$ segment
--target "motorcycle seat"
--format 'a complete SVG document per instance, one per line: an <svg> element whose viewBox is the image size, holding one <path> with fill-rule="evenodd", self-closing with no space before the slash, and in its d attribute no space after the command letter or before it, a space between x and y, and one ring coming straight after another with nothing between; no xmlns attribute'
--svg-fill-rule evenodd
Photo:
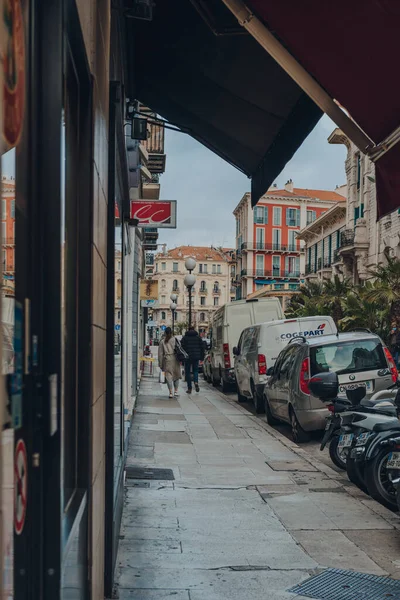
<svg viewBox="0 0 400 600"><path fill-rule="evenodd" d="M365 398L360 401L360 406L364 406L370 408L374 408L381 404L383 406L394 406L392 399L386 399L382 398L374 400Z"/></svg>
<svg viewBox="0 0 400 600"><path fill-rule="evenodd" d="M378 423L374 425L373 430L375 432L383 432L393 430L400 430L400 421L397 419L392 419L392 420L384 422L385 423Z"/></svg>

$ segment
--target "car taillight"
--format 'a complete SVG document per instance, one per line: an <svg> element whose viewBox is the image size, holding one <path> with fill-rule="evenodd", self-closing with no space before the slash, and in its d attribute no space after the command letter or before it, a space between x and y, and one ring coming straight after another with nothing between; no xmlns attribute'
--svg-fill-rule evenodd
<svg viewBox="0 0 400 600"><path fill-rule="evenodd" d="M258 369L259 375L266 375L267 371L267 366L266 359L265 355L259 354L258 355Z"/></svg>
<svg viewBox="0 0 400 600"><path fill-rule="evenodd" d="M309 358L305 358L307 359L304 359L301 366L300 375L300 387L301 391L305 394L310 395L310 389L309 391L308 383L310 378L309 373Z"/></svg>
<svg viewBox="0 0 400 600"><path fill-rule="evenodd" d="M229 344L223 344L223 345L224 365L226 369L230 369L231 367L230 355L229 348Z"/></svg>
<svg viewBox="0 0 400 600"><path fill-rule="evenodd" d="M328 412L334 413L334 406L333 404L329 404L328 403L327 408L330 411Z"/></svg>
<svg viewBox="0 0 400 600"><path fill-rule="evenodd" d="M384 350L386 358L388 362L389 368L390 369L393 383L397 383L396 382L398 378L398 371L394 360L392 356L392 355L387 347L385 347Z"/></svg>

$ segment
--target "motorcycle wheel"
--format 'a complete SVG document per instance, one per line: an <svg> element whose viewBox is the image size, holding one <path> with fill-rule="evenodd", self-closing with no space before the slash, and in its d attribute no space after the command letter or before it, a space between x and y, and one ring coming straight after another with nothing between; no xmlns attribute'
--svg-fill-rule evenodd
<svg viewBox="0 0 400 600"><path fill-rule="evenodd" d="M341 436L335 435L332 439L329 446L329 454L332 461L339 469L346 471L346 459L347 457L345 453L338 448L339 438Z"/></svg>
<svg viewBox="0 0 400 600"><path fill-rule="evenodd" d="M400 485L397 485L396 496L398 508L400 511Z"/></svg>
<svg viewBox="0 0 400 600"><path fill-rule="evenodd" d="M356 461L348 456L346 462L346 469L349 480L365 493L368 494L368 490L364 480L364 472L365 466L364 462Z"/></svg>
<svg viewBox="0 0 400 600"><path fill-rule="evenodd" d="M373 459L366 464L365 471L365 482L370 496L386 507L394 511L398 511L399 509L396 497L396 488L391 482L386 466L387 459L392 450L386 447L381 449Z"/></svg>

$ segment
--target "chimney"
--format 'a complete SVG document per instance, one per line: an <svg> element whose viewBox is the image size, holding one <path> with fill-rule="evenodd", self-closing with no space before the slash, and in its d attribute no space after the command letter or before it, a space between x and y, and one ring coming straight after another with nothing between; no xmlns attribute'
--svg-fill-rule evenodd
<svg viewBox="0 0 400 600"><path fill-rule="evenodd" d="M285 184L284 188L285 188L286 191L293 193L293 183L292 179L289 179Z"/></svg>

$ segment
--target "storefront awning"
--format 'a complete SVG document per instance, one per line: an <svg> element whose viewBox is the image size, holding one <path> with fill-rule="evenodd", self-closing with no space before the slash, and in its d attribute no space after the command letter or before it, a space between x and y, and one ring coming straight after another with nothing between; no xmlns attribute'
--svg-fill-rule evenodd
<svg viewBox="0 0 400 600"><path fill-rule="evenodd" d="M400 138L400 79L395 75L399 56L398 33L400 29L400 3L395 0L339 0L333 2L285 0L248 0L246 4L276 38L332 99L345 109L360 128L374 142L367 152L375 162L379 216L391 211L400 206L400 142L392 143Z"/></svg>
<svg viewBox="0 0 400 600"><path fill-rule="evenodd" d="M140 101L173 124L186 131L199 141L252 178L255 202L266 191L319 120L322 112L259 44L239 26L235 18L220 0L174 0L172 7L170 2L156 1L153 20L149 22L128 18L129 71L132 75L127 95Z"/></svg>

